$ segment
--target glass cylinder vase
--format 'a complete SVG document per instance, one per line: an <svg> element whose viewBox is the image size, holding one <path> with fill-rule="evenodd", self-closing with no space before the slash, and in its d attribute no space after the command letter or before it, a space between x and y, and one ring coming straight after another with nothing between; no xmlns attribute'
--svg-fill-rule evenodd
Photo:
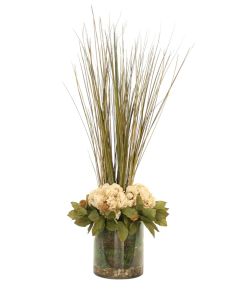
<svg viewBox="0 0 240 300"><path fill-rule="evenodd" d="M106 278L117 279L125 279L137 277L143 275L143 226L141 223L137 231L134 235L128 235L127 239L123 242L120 240L116 231L111 231L105 230L101 233L95 237L94 246L94 273L98 276Z"/></svg>

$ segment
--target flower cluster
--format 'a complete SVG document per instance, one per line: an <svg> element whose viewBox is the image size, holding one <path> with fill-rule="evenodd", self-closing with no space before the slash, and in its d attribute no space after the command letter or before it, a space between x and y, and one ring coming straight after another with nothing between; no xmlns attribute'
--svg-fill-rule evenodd
<svg viewBox="0 0 240 300"><path fill-rule="evenodd" d="M156 202L155 198L152 195L148 189L143 185L139 184L135 184L135 185L128 186L126 190L126 196L128 200L133 202L132 206L135 206L136 204L137 195L141 195L140 196L143 202L144 207L148 208L152 208L155 206Z"/></svg>
<svg viewBox="0 0 240 300"><path fill-rule="evenodd" d="M138 230L142 222L154 237L156 231L159 231L157 225L162 226L167 226L168 209L165 201L156 201L155 199L149 191L144 185L136 184L128 186L125 190L119 185L115 183L110 185L106 183L93 191L83 200L79 202L71 202L73 209L68 214L75 224L82 227L88 226L88 232L90 232L95 236L106 230L110 232L117 232L118 236L121 241L125 241L127 237L135 234Z"/></svg>
<svg viewBox="0 0 240 300"><path fill-rule="evenodd" d="M121 209L129 207L132 207L136 205L136 199L139 194L143 202L144 207L149 208L153 208L156 202L155 199L149 191L144 185L137 184L133 185L127 187L125 192L121 186L115 183L111 185L107 183L92 191L88 196L88 204L96 208L103 214L107 212L111 212L111 211L115 212L117 220L119 218L121 213Z"/></svg>

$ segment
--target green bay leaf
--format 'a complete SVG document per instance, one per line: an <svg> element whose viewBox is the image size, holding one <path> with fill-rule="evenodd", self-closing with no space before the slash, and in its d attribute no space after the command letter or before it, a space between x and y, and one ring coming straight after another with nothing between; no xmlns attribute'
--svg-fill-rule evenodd
<svg viewBox="0 0 240 300"><path fill-rule="evenodd" d="M75 202L71 202L72 207L76 210L79 208L79 203Z"/></svg>
<svg viewBox="0 0 240 300"><path fill-rule="evenodd" d="M75 224L79 226L84 227L90 224L91 222L88 218L87 216L81 216L83 217L79 217L75 222Z"/></svg>
<svg viewBox="0 0 240 300"><path fill-rule="evenodd" d="M133 235L136 234L137 231L139 227L139 222L132 222L129 226L129 235Z"/></svg>
<svg viewBox="0 0 240 300"><path fill-rule="evenodd" d="M118 236L120 240L120 241L124 242L127 238L128 234L128 230L125 224L121 221L119 221L118 224Z"/></svg>
<svg viewBox="0 0 240 300"><path fill-rule="evenodd" d="M100 216L98 220L94 223L92 230L92 235L95 235L93 236L97 235L103 231L105 227L105 218L102 216Z"/></svg>
<svg viewBox="0 0 240 300"><path fill-rule="evenodd" d="M99 218L100 217L98 211L95 209L93 209L88 216L88 217L92 222L96 222Z"/></svg>
<svg viewBox="0 0 240 300"><path fill-rule="evenodd" d="M110 220L112 220L116 218L116 216L115 212L111 211L106 213L105 214L106 218Z"/></svg>
<svg viewBox="0 0 240 300"><path fill-rule="evenodd" d="M87 214L87 210L84 208L80 206L79 206L77 210L78 214L82 216L86 216Z"/></svg>
<svg viewBox="0 0 240 300"><path fill-rule="evenodd" d="M78 214L75 210L71 210L68 214L68 218L69 216L72 220L76 220L78 218Z"/></svg>
<svg viewBox="0 0 240 300"><path fill-rule="evenodd" d="M163 208L164 210L166 203L165 201L156 201L155 207L156 209L160 209Z"/></svg>
<svg viewBox="0 0 240 300"><path fill-rule="evenodd" d="M150 220L154 220L156 215L156 209L152 208L143 208L142 212L143 216L144 216Z"/></svg>
<svg viewBox="0 0 240 300"><path fill-rule="evenodd" d="M155 223L161 226L167 226L167 221L165 216L161 216L159 220L155 220Z"/></svg>
<svg viewBox="0 0 240 300"><path fill-rule="evenodd" d="M143 222L146 227L155 238L155 235L156 225L152 222Z"/></svg>
<svg viewBox="0 0 240 300"><path fill-rule="evenodd" d="M106 229L110 231L116 231L118 228L118 224L113 220L107 220L106 225Z"/></svg>
<svg viewBox="0 0 240 300"><path fill-rule="evenodd" d="M127 208L122 209L122 213L130 219L133 220L133 221L138 219L139 217L137 210L134 208L127 207Z"/></svg>

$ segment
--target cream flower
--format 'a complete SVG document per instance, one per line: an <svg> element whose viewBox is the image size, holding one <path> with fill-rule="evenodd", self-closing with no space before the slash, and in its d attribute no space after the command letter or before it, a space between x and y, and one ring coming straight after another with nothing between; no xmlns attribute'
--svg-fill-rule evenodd
<svg viewBox="0 0 240 300"><path fill-rule="evenodd" d="M103 214L107 211L112 211L116 213L116 218L119 218L121 213L120 211L123 207L127 207L128 206L127 199L124 192L122 187L119 185L115 183L111 185L110 184L106 183L90 193L88 199L89 204L95 207Z"/></svg>
<svg viewBox="0 0 240 300"><path fill-rule="evenodd" d="M127 187L125 193L121 186L115 183L111 184L106 183L91 192L88 197L88 203L93 206L97 208L103 216L106 212L111 211L115 212L117 220L121 216L121 209L128 207L132 207L136 205L136 199L139 194L146 208L151 208L155 206L155 199L149 191L144 185L136 184Z"/></svg>
<svg viewBox="0 0 240 300"><path fill-rule="evenodd" d="M136 205L136 199L138 194L139 194L144 204L144 207L149 208L153 208L155 205L155 199L150 192L144 185L140 184L136 184L134 185L128 186L126 190L128 200L129 199L133 199L131 200L135 203L133 204Z"/></svg>

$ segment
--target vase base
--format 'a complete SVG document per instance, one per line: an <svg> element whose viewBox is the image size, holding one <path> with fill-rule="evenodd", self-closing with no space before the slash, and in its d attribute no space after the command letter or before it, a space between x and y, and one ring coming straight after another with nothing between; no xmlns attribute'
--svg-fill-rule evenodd
<svg viewBox="0 0 240 300"><path fill-rule="evenodd" d="M111 279L129 279L138 277L142 275L143 273L143 267L131 267L127 269L115 268L100 268L96 266L94 266L94 274L100 277Z"/></svg>

